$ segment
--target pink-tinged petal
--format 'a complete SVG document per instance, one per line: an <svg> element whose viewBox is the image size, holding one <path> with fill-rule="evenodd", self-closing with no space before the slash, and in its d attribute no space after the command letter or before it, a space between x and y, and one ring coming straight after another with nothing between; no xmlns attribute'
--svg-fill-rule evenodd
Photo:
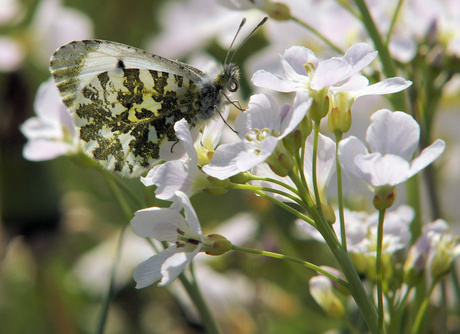
<svg viewBox="0 0 460 334"><path fill-rule="evenodd" d="M330 87L330 90L334 92L347 92L354 97L363 89L369 84L369 80L365 77L361 75L352 75L352 76L339 83L338 85Z"/></svg>
<svg viewBox="0 0 460 334"><path fill-rule="evenodd" d="M314 77L311 81L311 89L318 90L327 87L335 85L344 80L352 74L352 67L346 62L339 58L331 58L320 63L318 67L314 73Z"/></svg>
<svg viewBox="0 0 460 334"><path fill-rule="evenodd" d="M412 85L412 82L401 77L395 77L393 78L389 78L369 86L363 88L356 92L356 98L361 96L372 95L380 95L396 93L405 89Z"/></svg>
<svg viewBox="0 0 460 334"><path fill-rule="evenodd" d="M339 161L341 165L345 172L346 172L350 175L356 175L357 169L356 170L355 157L358 155L365 155L369 154L365 145L357 138L352 136L341 141L340 140L338 154Z"/></svg>
<svg viewBox="0 0 460 334"><path fill-rule="evenodd" d="M343 60L349 64L353 67L353 73L356 73L360 71L373 61L377 56L378 52L373 50L368 44L364 43L358 43L353 45L347 50Z"/></svg>
<svg viewBox="0 0 460 334"><path fill-rule="evenodd" d="M360 178L369 184L374 187L379 187L388 185L393 186L404 182L409 178L408 174L410 166L408 162L400 157L395 155L385 155L383 156L377 153L374 153L369 155L360 155L356 156L355 161L357 172Z"/></svg>
<svg viewBox="0 0 460 334"><path fill-rule="evenodd" d="M423 169L434 161L444 152L445 148L445 143L442 139L438 139L431 145L423 150L419 156L413 160L412 160L409 173L409 177L414 175Z"/></svg>
<svg viewBox="0 0 460 334"><path fill-rule="evenodd" d="M156 197L164 200L168 200L174 197L174 193L179 190L187 193L191 189L192 179L188 176L190 176L188 169L184 162L180 160L165 162L157 168L151 178L151 183L157 186L155 190Z"/></svg>
<svg viewBox="0 0 460 334"><path fill-rule="evenodd" d="M279 138L282 138L294 130L304 118L313 101L308 92L304 91L298 91L294 100L294 106L287 111L286 116L281 117L281 124L280 128L281 134Z"/></svg>
<svg viewBox="0 0 460 334"><path fill-rule="evenodd" d="M33 161L41 161L50 160L74 151L75 149L73 145L63 142L47 140L48 139L35 139L27 142L24 147L23 152L24 157L28 160Z"/></svg>
<svg viewBox="0 0 460 334"><path fill-rule="evenodd" d="M300 46L293 46L285 51L283 57L290 67L294 72L303 76L307 76L307 73L305 67L306 64L312 64L316 67L318 63L318 60L312 51L304 47ZM286 66L283 66L284 70L287 70Z"/></svg>
<svg viewBox="0 0 460 334"><path fill-rule="evenodd" d="M271 73L264 70L259 70L253 74L251 81L255 86L266 88L281 92L291 92L297 90L296 86L289 81L281 77Z"/></svg>
<svg viewBox="0 0 460 334"><path fill-rule="evenodd" d="M278 142L278 138L270 136L264 139L260 148L256 148L261 150L256 153L254 150L249 149L240 152L238 156L237 163L238 168L240 172L244 172L249 170L253 168L260 163L264 161L271 155L275 148Z"/></svg>
<svg viewBox="0 0 460 334"><path fill-rule="evenodd" d="M54 124L50 122L47 122L42 119L38 117L33 117L28 119L21 125L20 130L29 140L40 139L52 141L53 140L62 140L64 135L62 127L57 124Z"/></svg>
<svg viewBox="0 0 460 334"><path fill-rule="evenodd" d="M245 135L253 129L259 129L261 130L266 128L272 130L279 131L280 125L280 108L278 103L274 98L269 95L263 94L258 94L251 96L249 103L249 109L246 111L239 114L235 121L235 128L239 133L241 139L245 139Z"/></svg>
<svg viewBox="0 0 460 334"><path fill-rule="evenodd" d="M223 180L228 178L241 172L237 164L240 152L244 151L246 148L246 144L243 142L236 142L238 143L225 144L218 147L215 152L212 159L208 165L203 166L202 170L207 174L218 179Z"/></svg>
<svg viewBox="0 0 460 334"><path fill-rule="evenodd" d="M199 221L195 211L189 199L186 194L180 191L176 191L175 195L176 197L175 203L178 203L184 211L185 217L189 227L195 233L199 236L202 241L203 239L203 235Z"/></svg>
<svg viewBox="0 0 460 334"><path fill-rule="evenodd" d="M419 127L416 121L408 114L401 112L393 112L387 109L382 109L371 115L371 124L368 129L366 135L366 139L369 145L371 152L380 152L382 155L389 154L397 155L408 161L411 159L418 145L420 133Z"/></svg>
<svg viewBox="0 0 460 334"><path fill-rule="evenodd" d="M133 229L134 233L142 237L151 237L161 241L168 241L174 243L177 239L178 234L177 229L182 231L187 235L194 233L188 233L190 229L186 223L182 215L178 211L167 208L152 207L152 208L143 209L136 212L134 217L131 221L131 225Z"/></svg>

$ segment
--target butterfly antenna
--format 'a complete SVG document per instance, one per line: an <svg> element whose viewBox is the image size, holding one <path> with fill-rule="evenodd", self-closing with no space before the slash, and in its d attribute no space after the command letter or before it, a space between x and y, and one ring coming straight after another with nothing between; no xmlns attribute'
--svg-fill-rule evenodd
<svg viewBox="0 0 460 334"><path fill-rule="evenodd" d="M233 62L232 61L235 55L240 49L249 39L268 19L268 17L264 17L261 21L252 31L240 44L234 52L230 58L229 62ZM227 64L227 59L230 52L230 50L239 32L244 24L246 20L247 19L243 19L242 23L239 28L237 34L236 34L234 39L227 54L224 64Z"/></svg>
<svg viewBox="0 0 460 334"><path fill-rule="evenodd" d="M226 58L225 59L224 64L227 64L227 62L232 46L233 48L234 43L242 28L245 24L246 22L246 18L243 18L237 31L233 39L227 52Z"/></svg>

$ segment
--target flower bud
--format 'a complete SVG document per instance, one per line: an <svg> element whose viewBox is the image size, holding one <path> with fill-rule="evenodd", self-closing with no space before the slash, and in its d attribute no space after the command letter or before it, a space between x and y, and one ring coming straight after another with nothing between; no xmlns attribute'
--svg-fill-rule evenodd
<svg viewBox="0 0 460 334"><path fill-rule="evenodd" d="M203 188L203 192L210 193L208 194L220 195L225 193L229 190L230 180L228 179L220 180L216 178L209 176L205 179L207 179L207 183Z"/></svg>
<svg viewBox="0 0 460 334"><path fill-rule="evenodd" d="M393 204L396 198L396 190L394 186L383 186L375 189L375 195L373 200L373 204L376 209L380 211L383 210L390 208Z"/></svg>
<svg viewBox="0 0 460 334"><path fill-rule="evenodd" d="M262 8L261 9L265 11L270 17L276 20L281 21L292 19L291 18L290 10L288 6L282 3L267 1L267 4Z"/></svg>
<svg viewBox="0 0 460 334"><path fill-rule="evenodd" d="M280 141L271 155L265 161L269 166L274 173L282 177L287 176L294 166L295 162L292 153L288 152L284 146L282 141Z"/></svg>
<svg viewBox="0 0 460 334"><path fill-rule="evenodd" d="M342 112L339 108L333 107L330 112L327 120L328 128L332 133L345 133L349 131L352 123L351 110L348 109Z"/></svg>
<svg viewBox="0 0 460 334"><path fill-rule="evenodd" d="M217 234L211 234L205 237L204 236L203 245L201 251L204 251L206 254L215 256L222 255L226 253L231 250L232 244L231 242L221 235Z"/></svg>
<svg viewBox="0 0 460 334"><path fill-rule="evenodd" d="M328 277L324 276L315 276L311 278L309 283L310 287L310 292L312 296L315 300L321 307L325 311L327 315L331 317L340 318L344 317L345 313L345 309L343 303L337 296L333 288L331 281Z"/></svg>

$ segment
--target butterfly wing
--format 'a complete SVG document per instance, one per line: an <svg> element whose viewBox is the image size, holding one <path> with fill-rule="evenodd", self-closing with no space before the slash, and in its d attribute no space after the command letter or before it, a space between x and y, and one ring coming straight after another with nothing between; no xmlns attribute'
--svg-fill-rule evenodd
<svg viewBox="0 0 460 334"><path fill-rule="evenodd" d="M86 153L97 160L106 168L128 176L136 176L158 162L160 145L164 142L177 140L173 129L175 122L185 117L190 124L195 122L196 115L200 110L200 92L197 84L206 79L207 75L194 67L158 56L136 48L113 42L94 40L72 42L58 49L51 59L50 68L62 98L73 117L76 126L79 130L83 148Z"/></svg>

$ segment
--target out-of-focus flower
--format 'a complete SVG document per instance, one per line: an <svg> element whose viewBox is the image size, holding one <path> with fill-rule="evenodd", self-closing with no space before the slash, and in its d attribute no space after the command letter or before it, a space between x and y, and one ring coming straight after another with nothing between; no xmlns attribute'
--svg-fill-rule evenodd
<svg viewBox="0 0 460 334"><path fill-rule="evenodd" d="M344 214L346 233L348 251L353 254L353 259L357 268L361 271L366 273L371 277L375 277L375 265L378 219L378 213L369 214L365 212L355 212L345 209ZM397 210L386 212L383 234L383 241L382 245L383 261L386 275L391 275L392 269L392 264L390 260L392 254L408 246L410 239L410 234L409 225L414 216L414 212L412 208L402 205ZM312 226L302 220L297 220L296 223L302 236L303 235L324 242L324 240L318 231ZM336 223L333 226L337 236L341 237L341 231L340 224Z"/></svg>
<svg viewBox="0 0 460 334"><path fill-rule="evenodd" d="M15 71L28 56L42 68L48 68L50 57L57 48L66 43L74 40L91 38L93 27L91 20L85 14L80 11L66 7L63 7L60 0L41 0L36 9L30 25L26 27L24 31L17 35L22 37L16 40L9 38L0 36L0 40L3 46L0 46L0 71ZM14 54L14 62L10 61Z"/></svg>
<svg viewBox="0 0 460 334"><path fill-rule="evenodd" d="M338 298L337 293L333 287L333 283L328 277L320 275L312 277L309 282L309 288L310 293L315 300L327 314L330 317L342 318L345 314L345 308L342 301Z"/></svg>
<svg viewBox="0 0 460 334"><path fill-rule="evenodd" d="M26 159L34 161L50 160L62 155L75 153L79 151L78 139L78 135L72 119L68 112L59 95L57 88L52 79L50 79L40 85L34 103L35 112L37 116L29 119L24 122L20 128L23 134L27 137L28 141L24 147L23 154Z"/></svg>
<svg viewBox="0 0 460 334"><path fill-rule="evenodd" d="M404 266L405 282L411 286L416 284L424 272L429 274L432 280L442 277L450 271L452 262L456 257L460 255L460 245L458 236L453 236L447 223L443 219L439 219L424 227L423 232L417 241L411 248Z"/></svg>
<svg viewBox="0 0 460 334"><path fill-rule="evenodd" d="M219 235L212 235L204 236L199 222L195 212L187 196L181 192L176 192L174 202L170 208L165 208L153 207L137 211L131 223L134 232L141 237L152 237L160 241L168 241L172 243L168 248L151 257L139 265L133 274L134 278L137 283L136 288L144 288L160 280L159 286L163 286L172 282L184 269L187 264L201 251L211 255L220 255L230 250L231 244L228 240ZM185 218L180 214L184 209Z"/></svg>
<svg viewBox="0 0 460 334"><path fill-rule="evenodd" d="M439 157L445 148L445 141L438 139L430 146L424 149L418 157L411 159L418 145L420 134L420 128L416 121L408 114L401 112L392 112L385 108L374 113L371 117L371 123L366 134L366 140L369 146L369 151L359 139L353 136L341 141L339 147L339 161L344 171L354 179L364 181L374 192L379 201L386 207L394 202L393 192L395 185L402 183L426 167Z"/></svg>
<svg viewBox="0 0 460 334"><path fill-rule="evenodd" d="M210 163L203 167L204 172L212 176L222 180L251 169L268 158L272 156L274 161L267 161L273 170L277 169L288 168L283 162L288 158L292 159L291 154L282 151L281 140L297 127L304 118L307 111L311 103L311 100L306 92L299 92L295 99L292 107L287 104L281 108L273 97L262 94L252 96L249 102L249 108L246 112L239 114L235 122L235 129L238 133L239 138L238 142L222 145L217 148Z"/></svg>
<svg viewBox="0 0 460 334"><path fill-rule="evenodd" d="M147 48L157 53L161 50L161 55L171 58L182 58L192 51L204 46L213 39L216 39L223 49L228 49L234 37L239 24L242 18L241 13L229 10L219 5L213 0L189 0L184 3L170 2L162 9L163 13L160 17L162 20L163 33L158 37L152 40L149 44ZM254 27L258 23L264 14L256 12L246 16L251 23L246 25Z"/></svg>

